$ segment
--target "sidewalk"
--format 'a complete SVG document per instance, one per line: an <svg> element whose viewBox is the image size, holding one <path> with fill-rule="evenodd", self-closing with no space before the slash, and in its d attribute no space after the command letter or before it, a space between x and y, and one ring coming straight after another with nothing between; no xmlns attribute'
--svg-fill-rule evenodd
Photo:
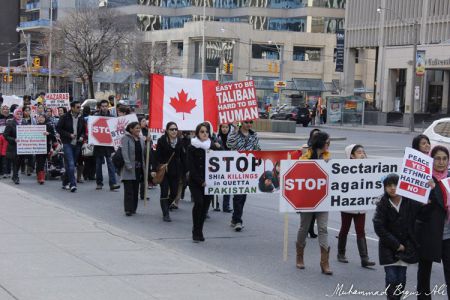
<svg viewBox="0 0 450 300"><path fill-rule="evenodd" d="M292 133L271 132L257 132L258 136L260 139L269 140L302 140L306 142L309 138L309 135L300 135ZM348 138L344 137L335 136L330 138L333 141L341 140L345 140Z"/></svg>
<svg viewBox="0 0 450 300"><path fill-rule="evenodd" d="M403 127L375 125L354 126L336 126L324 124L315 127L320 128L335 129L339 130L360 131L368 132L389 133L402 133L407 134L411 133L408 127ZM424 128L416 126L414 132L417 133L422 133L424 129Z"/></svg>
<svg viewBox="0 0 450 300"><path fill-rule="evenodd" d="M46 300L77 299L83 300L146 299L295 299L287 295L197 260L99 221L6 184L0 183L1 196L0 203L3 208L0 212L0 271L0 300ZM206 246L201 243L198 247Z"/></svg>

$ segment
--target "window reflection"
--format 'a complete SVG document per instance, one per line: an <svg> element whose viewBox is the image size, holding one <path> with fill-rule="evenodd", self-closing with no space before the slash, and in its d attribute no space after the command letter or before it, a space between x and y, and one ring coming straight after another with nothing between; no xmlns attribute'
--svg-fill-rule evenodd
<svg viewBox="0 0 450 300"><path fill-rule="evenodd" d="M307 6L307 0L137 0L138 4L142 5L164 7L180 7L195 6L200 7L204 5L204 1L206 1L206 7L223 8L233 8L250 7L273 8L299 8ZM123 1L127 2L128 0L114 0L119 2Z"/></svg>
<svg viewBox="0 0 450 300"><path fill-rule="evenodd" d="M252 58L257 59L278 60L279 60L279 52L276 45L258 44L252 44Z"/></svg>
<svg viewBox="0 0 450 300"><path fill-rule="evenodd" d="M313 6L316 7L335 8L341 8L341 9L345 8L346 2L346 0L314 0L313 2Z"/></svg>
<svg viewBox="0 0 450 300"><path fill-rule="evenodd" d="M336 33L337 30L345 28L344 27L344 19L340 18L336 18L316 17L312 17L311 30L312 33Z"/></svg>
<svg viewBox="0 0 450 300"><path fill-rule="evenodd" d="M302 47L294 46L293 55L293 60L296 61L320 61L321 59L321 48L306 47Z"/></svg>

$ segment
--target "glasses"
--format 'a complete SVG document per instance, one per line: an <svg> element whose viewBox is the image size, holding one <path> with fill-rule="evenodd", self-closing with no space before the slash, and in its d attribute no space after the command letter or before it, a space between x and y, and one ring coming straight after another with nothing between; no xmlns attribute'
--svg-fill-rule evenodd
<svg viewBox="0 0 450 300"><path fill-rule="evenodd" d="M167 130L172 131L178 131L178 129L176 128L170 128Z"/></svg>
<svg viewBox="0 0 450 300"><path fill-rule="evenodd" d="M198 132L202 134L204 133L209 134L209 131L202 130Z"/></svg>
<svg viewBox="0 0 450 300"><path fill-rule="evenodd" d="M245 124L253 124L253 121L244 121Z"/></svg>

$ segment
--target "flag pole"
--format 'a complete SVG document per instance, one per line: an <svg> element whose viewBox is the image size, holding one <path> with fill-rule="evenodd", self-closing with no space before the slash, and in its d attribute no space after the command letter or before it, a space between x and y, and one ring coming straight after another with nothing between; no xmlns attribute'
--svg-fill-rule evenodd
<svg viewBox="0 0 450 300"><path fill-rule="evenodd" d="M150 122L148 124L148 130L146 140L146 157L144 175L144 207L147 206L148 186L148 180L149 176L148 175L148 171L150 163L150 138L149 140L150 132ZM151 114L150 115L151 101L151 76L149 76L149 99L148 103L149 109L149 120L147 121L150 121Z"/></svg>
<svg viewBox="0 0 450 300"><path fill-rule="evenodd" d="M284 215L284 235L283 254L283 261L286 262L288 257L288 232L289 220L289 216L287 212ZM291 160L291 154L289 151L286 159Z"/></svg>

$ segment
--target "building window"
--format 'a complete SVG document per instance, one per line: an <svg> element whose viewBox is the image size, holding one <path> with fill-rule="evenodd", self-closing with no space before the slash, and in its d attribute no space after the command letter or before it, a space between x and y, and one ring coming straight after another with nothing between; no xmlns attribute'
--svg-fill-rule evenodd
<svg viewBox="0 0 450 300"><path fill-rule="evenodd" d="M317 7L333 8L337 8L344 9L346 4L346 0L313 0L313 2L312 6Z"/></svg>
<svg viewBox="0 0 450 300"><path fill-rule="evenodd" d="M183 55L183 42L178 42L177 44L176 42L177 55L178 57L182 57Z"/></svg>
<svg viewBox="0 0 450 300"><path fill-rule="evenodd" d="M359 62L359 50L357 49L355 49L355 64L358 64Z"/></svg>
<svg viewBox="0 0 450 300"><path fill-rule="evenodd" d="M252 47L252 58L257 59L280 60L279 59L279 52L277 48L277 46L273 45L257 44L253 44Z"/></svg>
<svg viewBox="0 0 450 300"><path fill-rule="evenodd" d="M336 61L337 53L337 48L334 48L333 59L333 63L337 62Z"/></svg>
<svg viewBox="0 0 450 300"><path fill-rule="evenodd" d="M296 61L320 61L321 59L321 48L300 47L294 46L293 56L293 60Z"/></svg>
<svg viewBox="0 0 450 300"><path fill-rule="evenodd" d="M311 30L312 33L336 33L337 30L345 28L344 27L344 19L338 18L315 17L312 17Z"/></svg>
<svg viewBox="0 0 450 300"><path fill-rule="evenodd" d="M302 18L269 18L268 23L268 30L288 31L303 32L305 31L305 27L306 19Z"/></svg>

